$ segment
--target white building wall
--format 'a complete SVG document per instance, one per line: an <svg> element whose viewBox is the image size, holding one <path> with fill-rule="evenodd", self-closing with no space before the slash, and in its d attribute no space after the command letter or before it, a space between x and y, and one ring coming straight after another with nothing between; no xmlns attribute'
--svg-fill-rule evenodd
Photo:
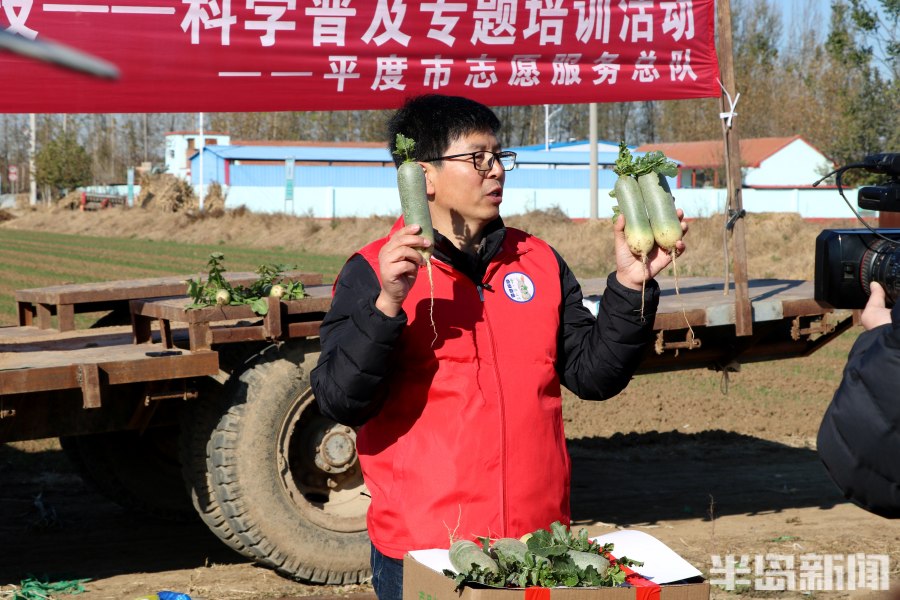
<svg viewBox="0 0 900 600"><path fill-rule="evenodd" d="M183 179L188 179L190 168L188 158L188 153L193 141L192 155L199 147L199 133L173 133L166 135L165 166L168 173ZM230 136L223 134L204 134L205 145L230 145Z"/></svg>
<svg viewBox="0 0 900 600"><path fill-rule="evenodd" d="M226 208L235 208L242 205L255 212L271 213L284 212L291 214L321 218L336 218L382 216L397 216L400 212L400 203L396 190L389 188L346 188L340 187L294 188L294 199L292 203L285 203L285 191L283 187L239 187L231 186L226 193ZM773 212L796 213L809 219L851 219L855 217L835 189L788 189L784 190L744 189L742 195L744 208L749 212ZM590 193L584 189L562 189L506 188L501 213L505 215L522 214L535 210L560 209L572 219L590 218ZM688 218L700 218L724 214L728 198L724 189L680 189L675 192L675 205L683 210ZM599 189L598 218L612 218L615 201L608 195L609 189ZM856 190L846 190L845 194L855 207ZM865 216L874 216L873 211L859 211Z"/></svg>
<svg viewBox="0 0 900 600"><path fill-rule="evenodd" d="M762 162L758 168L748 169L744 180L746 186L810 186L833 168L827 158L803 140L798 138Z"/></svg>
<svg viewBox="0 0 900 600"><path fill-rule="evenodd" d="M551 146L550 151L555 152L590 152L590 148L591 146L589 142L574 144L556 147ZM605 152L618 153L619 149L618 144L598 141L597 147L599 152Z"/></svg>

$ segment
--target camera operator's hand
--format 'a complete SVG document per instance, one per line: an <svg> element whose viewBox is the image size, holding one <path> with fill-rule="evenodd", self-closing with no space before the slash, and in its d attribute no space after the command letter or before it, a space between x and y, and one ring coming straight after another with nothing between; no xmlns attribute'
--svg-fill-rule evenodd
<svg viewBox="0 0 900 600"><path fill-rule="evenodd" d="M890 309L886 307L886 295L882 286L878 283L874 281L870 283L870 296L864 309L861 314L861 322L866 331L892 322Z"/></svg>

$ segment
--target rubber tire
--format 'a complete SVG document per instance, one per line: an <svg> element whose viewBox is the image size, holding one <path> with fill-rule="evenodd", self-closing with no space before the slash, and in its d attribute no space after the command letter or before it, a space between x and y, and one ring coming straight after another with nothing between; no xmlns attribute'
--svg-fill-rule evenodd
<svg viewBox="0 0 900 600"><path fill-rule="evenodd" d="M221 382L210 378L200 385L200 397L186 404L181 414L181 432L179 454L182 466L182 475L194 509L213 534L231 549L248 558L255 559L254 553L243 544L231 527L215 495L212 476L208 468L209 455L212 450L212 437L228 407L226 395L229 385L234 385L234 381L248 358L254 354L253 349L240 352L244 345L234 345L236 348L226 348L219 350L220 369L229 375L228 379Z"/></svg>
<svg viewBox="0 0 900 600"><path fill-rule="evenodd" d="M358 530L340 532L318 525L305 516L286 490L278 464L288 462L279 458L278 437L282 427L309 389L308 372L318 360L318 340L303 340L284 344L244 372L231 394L231 404L214 434L209 466L217 500L240 540L254 553L257 561L285 576L304 582L330 584L354 584L370 579L370 543L363 519Z"/></svg>
<svg viewBox="0 0 900 600"><path fill-rule="evenodd" d="M196 516L189 495L185 492L180 465L176 457L178 428L166 426L150 428L143 432L133 431L118 431L60 438L60 444L85 482L107 498L127 509L161 519L183 522L195 520Z"/></svg>

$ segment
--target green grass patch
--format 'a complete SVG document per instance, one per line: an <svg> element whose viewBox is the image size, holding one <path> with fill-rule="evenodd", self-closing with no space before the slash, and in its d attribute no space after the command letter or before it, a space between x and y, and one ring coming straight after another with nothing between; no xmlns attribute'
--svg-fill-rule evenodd
<svg viewBox="0 0 900 600"><path fill-rule="evenodd" d="M192 244L27 231L0 229L0 301L0 326L16 324L15 290L50 286L68 283L82 283L179 275L196 278L205 276L207 259L212 252L224 252L224 264L230 272L253 271L262 264L281 264L304 271L323 274L325 282L333 281L346 259L343 255L317 255L293 251L232 247L225 248L216 244Z"/></svg>

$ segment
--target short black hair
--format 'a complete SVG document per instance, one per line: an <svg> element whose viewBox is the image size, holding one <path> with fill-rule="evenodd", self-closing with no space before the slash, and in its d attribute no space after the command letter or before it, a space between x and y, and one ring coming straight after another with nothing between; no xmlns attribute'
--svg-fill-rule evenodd
<svg viewBox="0 0 900 600"><path fill-rule="evenodd" d="M469 134L487 132L497 135L501 126L500 120L492 110L483 104L464 97L428 94L407 99L403 106L392 115L387 124L388 146L395 164L399 166L403 161L403 157L394 154L396 147L396 137L399 133L415 141L415 158L422 160L441 156L454 141Z"/></svg>

